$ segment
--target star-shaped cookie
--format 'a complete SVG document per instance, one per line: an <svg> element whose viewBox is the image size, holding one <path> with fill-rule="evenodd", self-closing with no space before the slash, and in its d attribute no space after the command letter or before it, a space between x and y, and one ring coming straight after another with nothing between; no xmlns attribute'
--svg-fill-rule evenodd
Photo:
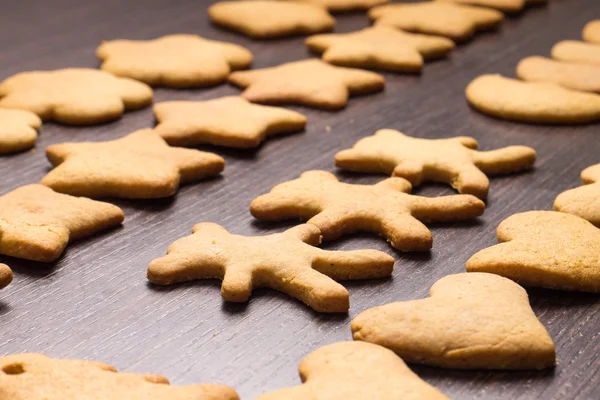
<svg viewBox="0 0 600 400"><path fill-rule="evenodd" d="M0 357L0 394L3 399L22 400L171 400L239 400L237 393L230 387L214 384L179 386L171 386L166 378L160 375L150 374L120 373L110 365L94 361L54 359L41 354L17 354Z"/></svg>
<svg viewBox="0 0 600 400"><path fill-rule="evenodd" d="M556 199L554 203L554 210L564 212L576 215L589 221L596 226L600 226L600 164L596 164L585 169L581 174L581 178L584 186L569 190L560 194Z"/></svg>
<svg viewBox="0 0 600 400"><path fill-rule="evenodd" d="M354 339L381 345L393 350L406 362L424 364L447 368L470 369L540 369L553 367L555 363L555 347L544 326L539 322L530 306L527 293L522 287L508 279L493 274L481 273L464 273L443 277L431 287L429 298L388 304L370 309L359 314L351 323Z"/></svg>
<svg viewBox="0 0 600 400"><path fill-rule="evenodd" d="M479 7L474 7L439 1L425 1L425 2L382 5L369 10L369 16L378 25L390 26L412 32L444 36L457 41L464 41L470 39L476 31L483 31L497 28L503 20L503 15L500 11Z"/></svg>
<svg viewBox="0 0 600 400"><path fill-rule="evenodd" d="M0 254L31 260L45 262L51 262L59 258L69 241L89 236L101 231L115 227L122 223L124 216L120 208L107 203L56 193L43 185L27 185L19 188L0 197Z"/></svg>
<svg viewBox="0 0 600 400"><path fill-rule="evenodd" d="M28 110L36 114L43 120L51 120L68 124L83 125L93 124L117 119L127 110L139 109L152 103L152 89L145 84L128 78L120 78L106 72L93 69L77 68L49 71L36 71L19 73L7 79L0 83L0 108L12 108Z"/></svg>
<svg viewBox="0 0 600 400"><path fill-rule="evenodd" d="M533 166L536 156L535 149L523 146L512 146L490 151L477 151L478 144L476 140L470 137L457 137L445 139L429 139L413 138L395 130L386 129L377 131L374 135L361 139L350 149L344 150L336 154L335 159L336 166L350 171L391 174L407 179L415 186L428 181L443 182L449 184L461 193L471 194L483 199L487 197L489 186L487 175L507 174L529 169Z"/></svg>
<svg viewBox="0 0 600 400"><path fill-rule="evenodd" d="M470 195L460 195L431 198L410 195L411 186L409 182L401 178L388 178L374 185L356 185L339 182L333 174L323 171L309 171L302 174L298 179L282 183L274 187L270 192L255 199L251 204L250 208L252 215L261 220L276 221L294 218L303 218L320 229L324 239L328 241L336 239L343 235L361 231L367 231L382 235L396 248L402 251L424 251L432 248L432 234L422 222L460 221L474 218L484 213L485 203Z"/></svg>
<svg viewBox="0 0 600 400"><path fill-rule="evenodd" d="M231 43L208 40L196 35L180 34L166 36L153 40L117 40L104 42L97 50L97 56L102 62L101 69L117 76L132 78L146 83L153 86L184 87L199 87L215 85L225 81L231 71L248 68L252 62L252 55L247 49Z"/></svg>
<svg viewBox="0 0 600 400"><path fill-rule="evenodd" d="M430 59L443 57L455 47L452 41L443 37L408 33L394 28L383 26L377 26L346 34L323 34L312 36L306 39L305 43L311 50L322 55L322 59L331 64L352 67L378 69L396 72L420 72L424 63L424 58Z"/></svg>
<svg viewBox="0 0 600 400"><path fill-rule="evenodd" d="M236 31L255 39L267 39L324 32L332 30L335 24L335 19L328 13L326 8L321 5L298 1L256 0L243 0L239 1L227 1L219 2L209 7L208 11L211 21L215 24L228 29Z"/></svg>
<svg viewBox="0 0 600 400"><path fill-rule="evenodd" d="M46 152L48 159L56 167L43 178L41 183L59 192L95 198L100 197L108 197L138 199L162 198L174 195L177 191L180 184L192 182L217 175L224 169L224 160L215 154L191 149L169 147L157 133L150 129L143 129L116 140L104 142L63 143L49 146Z"/></svg>
<svg viewBox="0 0 600 400"><path fill-rule="evenodd" d="M309 354L299 365L299 372L304 384L294 387L281 389L258 397L257 400L364 400L368 399L379 400L448 400L448 398L414 374L398 356L383 347L363 342L341 342L325 346Z"/></svg>
<svg viewBox="0 0 600 400"><path fill-rule="evenodd" d="M268 137L281 134L297 132L303 130L306 123L306 117L299 113L287 109L253 104L242 97L236 96L231 96L211 100L195 102L189 101L174 101L159 103L154 106L154 114L158 124L155 131L171 145L180 146L194 146L207 143L222 146L242 148L251 148L256 147Z"/></svg>
<svg viewBox="0 0 600 400"><path fill-rule="evenodd" d="M326 7L330 12L337 13L341 12L364 11L369 9L372 7L383 4L387 3L391 0L298 0L300 1L304 1Z"/></svg>
<svg viewBox="0 0 600 400"><path fill-rule="evenodd" d="M497 236L499 244L480 251L470 258L467 263L467 272L489 272L504 276L525 285L549 288L590 292L600 292L600 230L589 222L575 215L552 211L532 211L513 215L502 222L497 229Z"/></svg>
<svg viewBox="0 0 600 400"><path fill-rule="evenodd" d="M13 278L13 273L11 269L7 265L3 264L0 263L0 289L1 289L7 286L12 282Z"/></svg>
<svg viewBox="0 0 600 400"><path fill-rule="evenodd" d="M34 146L37 139L37 131L41 126L42 122L37 115L29 111L12 109L0 109L0 154L7 154L14 153L30 149Z"/></svg>
<svg viewBox="0 0 600 400"><path fill-rule="evenodd" d="M215 223L201 223L194 226L192 235L178 240L169 247L167 256L151 261L147 276L151 282L162 285L199 279L222 279L222 298L227 301L244 302L248 300L254 288L267 287L278 290L298 299L319 312L347 312L349 308L349 296L347 290L334 280L369 279L391 276L394 260L389 255L375 250L328 251L317 248L321 241L321 232L313 225L299 225L282 233L256 237L248 237L231 234Z"/></svg>
<svg viewBox="0 0 600 400"><path fill-rule="evenodd" d="M553 83L527 82L490 74L477 77L467 87L465 92L467 100L471 106L481 112L497 118L514 121L536 123L571 124L591 123L600 120L600 95L582 92L565 88Z"/></svg>
<svg viewBox="0 0 600 400"><path fill-rule="evenodd" d="M249 100L256 103L279 104L297 104L329 110L337 110L346 106L349 95L366 94L383 90L384 84L384 79L381 75L371 72L348 68L336 67L315 59L311 59L288 63L274 67L249 71L240 71L232 73L229 77L230 82L246 89L241 95Z"/></svg>

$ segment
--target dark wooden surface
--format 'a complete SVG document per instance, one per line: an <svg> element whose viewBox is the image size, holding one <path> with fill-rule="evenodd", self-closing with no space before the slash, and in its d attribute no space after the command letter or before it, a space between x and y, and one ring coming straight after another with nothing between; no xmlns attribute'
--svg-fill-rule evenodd
<svg viewBox="0 0 600 400"><path fill-rule="evenodd" d="M600 15L600 4L595 0L550 0L549 6L530 10L507 21L499 32L481 35L469 44L459 47L449 59L427 65L422 76L388 75L385 93L353 99L344 111L331 113L299 108L309 119L306 132L269 141L254 153L211 148L226 158L227 165L222 178L186 187L171 201L115 201L127 214L123 228L72 244L56 265L43 265L0 257L16 271L15 282L0 293L0 353L42 352L54 357L103 360L127 371L163 373L175 384L218 382L234 386L245 400L267 391L299 383L296 366L305 355L325 344L351 339L349 320L367 308L395 301L424 298L433 283L447 274L463 272L466 260L478 250L496 243L494 232L499 222L513 213L535 209L550 209L556 194L579 183L579 172L586 166L600 162L600 125L580 127L533 126L504 122L481 115L467 107L463 92L468 82L479 74L492 72L513 76L516 63L526 55L548 55L552 45L562 39L577 39L585 22ZM466 135L477 137L483 150L516 144L533 146L539 154L534 172L492 180L488 209L477 222L433 226L434 248L429 254L400 254L376 237L362 234L327 246L332 249L377 248L397 258L393 279L348 283L352 304L349 315L319 315L295 300L269 290L257 290L248 304L224 304L218 282L196 282L164 288L153 287L144 278L148 262L164 253L169 243L188 234L195 222L214 221L239 234L267 234L293 224L268 225L255 222L247 210L251 200L280 182L292 179L309 168L335 171L349 182L374 183L380 178L339 173L333 166L333 154L380 128L395 128L414 136L433 138ZM166 34L186 32L245 45L255 54L255 67L264 67L309 57L301 38L258 43L211 26L206 15L206 0L107 0L92 2L73 0L0 0L0 80L24 70L98 66L94 51L102 39L150 39ZM556 342L558 368L542 372L465 372L414 366L416 373L455 399L600 399L600 302L595 295L531 289L531 305ZM50 167L43 153L48 145L65 141L108 140L155 124L149 107L106 125L78 128L44 123L36 151L0 159L0 194L24 184L38 182ZM207 90L155 90L155 100L208 99L239 92L226 84ZM365 14L339 16L337 31L349 31L369 25ZM415 191L427 195L453 194L446 186L428 185Z"/></svg>

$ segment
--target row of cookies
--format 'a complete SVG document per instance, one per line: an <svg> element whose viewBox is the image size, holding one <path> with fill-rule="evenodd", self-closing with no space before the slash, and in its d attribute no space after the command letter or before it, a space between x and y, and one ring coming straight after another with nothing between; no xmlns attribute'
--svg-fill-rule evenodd
<svg viewBox="0 0 600 400"><path fill-rule="evenodd" d="M518 64L516 72L520 81L498 75L483 75L472 81L466 89L466 96L469 102L475 109L498 118L522 122L545 123L587 123L600 121L600 20L588 22L582 36L588 42L564 41L557 43L552 50L553 59L536 56L525 58Z"/></svg>

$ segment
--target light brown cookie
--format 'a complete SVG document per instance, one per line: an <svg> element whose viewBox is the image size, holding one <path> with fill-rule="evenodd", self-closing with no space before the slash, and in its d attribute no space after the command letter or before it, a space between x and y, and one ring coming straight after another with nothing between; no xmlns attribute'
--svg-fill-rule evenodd
<svg viewBox="0 0 600 400"><path fill-rule="evenodd" d="M467 5L484 7L491 8L498 10L505 13L517 13L523 10L526 4L526 0L437 0L440 1L444 1Z"/></svg>
<svg viewBox="0 0 600 400"><path fill-rule="evenodd" d="M587 220L593 224L600 227L600 164L596 164L585 169L581 174L581 178L584 186L569 190L560 194L555 200L554 205L554 210L576 215Z"/></svg>
<svg viewBox="0 0 600 400"><path fill-rule="evenodd" d="M179 386L170 386L167 378L160 375L152 374L118 373L116 369L110 365L94 361L54 359L41 354L17 354L0 357L0 398L16 400L155 400L239 400L237 393L230 387L214 384Z"/></svg>
<svg viewBox="0 0 600 400"><path fill-rule="evenodd" d="M389 350L369 343L359 342L341 342L325 346L313 352L303 359L299 366L299 370L303 385L277 390L260 396L256 400L364 400L368 399L385 400L448 400L448 398L414 374L399 357Z"/></svg>
<svg viewBox="0 0 600 400"><path fill-rule="evenodd" d="M600 93L600 65L596 65L558 61L543 57L532 56L521 60L517 67L517 76L524 81L554 83L570 89L583 91Z"/></svg>
<svg viewBox="0 0 600 400"><path fill-rule="evenodd" d="M49 146L46 151L46 155L55 168L42 179L41 183L59 192L95 198L100 197L110 197L136 199L162 198L174 195L181 184L193 182L218 175L224 168L224 160L215 154L191 149L169 147L157 133L150 129L142 129L116 140L104 142L63 143Z"/></svg>
<svg viewBox="0 0 600 400"><path fill-rule="evenodd" d="M369 12L369 16L378 25L390 26L412 32L444 36L457 41L464 41L470 39L476 31L488 30L497 28L503 20L503 14L495 10L435 1L425 1L427 2L392 4L372 8Z"/></svg>
<svg viewBox="0 0 600 400"><path fill-rule="evenodd" d="M489 272L504 276L525 285L558 289L591 292L600 292L600 230L584 219L570 214L552 211L532 211L513 215L502 222L497 229L497 237L500 244L480 251L470 258L467 263L467 272Z"/></svg>
<svg viewBox="0 0 600 400"><path fill-rule="evenodd" d="M309 171L303 173L298 179L282 183L276 186L267 194L257 197L251 204L250 208L252 215L261 220L274 221L295 218L305 219L320 229L324 239L328 241L336 239L343 235L361 231L373 232L382 235L396 248L402 251L425 251L432 247L432 234L422 222L460 221L475 218L484 212L485 204L471 195L461 195L430 198L410 195L411 186L409 182L401 178L388 178L374 185L356 185L339 182L333 174L325 171Z"/></svg>
<svg viewBox="0 0 600 400"><path fill-rule="evenodd" d="M169 247L167 256L153 260L149 266L147 276L151 282L162 285L199 279L222 279L222 298L227 301L244 302L248 300L254 288L267 287L278 290L298 299L319 312L347 312L349 308L349 296L347 290L334 280L369 279L391 276L394 260L389 255L375 250L328 251L317 248L321 241L321 234L316 226L306 224L297 226L281 233L257 237L248 237L231 234L215 223L201 223L194 226L192 235L178 240Z"/></svg>
<svg viewBox="0 0 600 400"><path fill-rule="evenodd" d="M154 106L154 114L158 124L155 131L171 145L180 146L194 146L207 143L215 145L240 148L250 148L259 146L267 137L300 131L304 129L306 122L306 117L299 113L287 109L253 104L242 97L236 96L229 96L211 100L195 102L189 101L174 101L159 103Z"/></svg>
<svg viewBox="0 0 600 400"><path fill-rule="evenodd" d="M123 115L124 111L138 109L149 105L152 101L152 89L145 84L128 78L118 78L106 72L93 69L79 68L70 68L51 71L36 71L19 73L7 79L0 83L0 108L12 108L28 110L36 114L43 120L50 120L69 124L84 125L99 123L116 119Z"/></svg>
<svg viewBox="0 0 600 400"><path fill-rule="evenodd" d="M242 0L240 1L226 1L217 3L208 8L208 12L212 22L222 27L239 32L254 39L267 39L324 32L332 30L335 24L335 19L328 13L326 8L322 6L305 2L269 0Z"/></svg>
<svg viewBox="0 0 600 400"><path fill-rule="evenodd" d="M312 36L306 39L305 43L312 51L321 54L324 61L335 65L364 68L380 69L395 72L418 72L422 69L425 57L429 59L443 57L455 47L452 41L443 37L408 33L387 26L377 26L346 34L323 34Z"/></svg>
<svg viewBox="0 0 600 400"><path fill-rule="evenodd" d="M593 20L587 23L584 28L582 35L584 40L588 42L593 43L600 44L600 19L596 20Z"/></svg>
<svg viewBox="0 0 600 400"><path fill-rule="evenodd" d="M300 1L304 1L315 4L323 6L333 13L344 12L361 11L365 11L375 6L387 3L391 0L297 0Z"/></svg>
<svg viewBox="0 0 600 400"><path fill-rule="evenodd" d="M536 123L574 124L595 122L600 120L600 95L580 92L564 88L553 83L525 82L496 75L482 75L471 82L466 89L466 96L471 106L483 113L499 118L514 121Z"/></svg>
<svg viewBox="0 0 600 400"><path fill-rule="evenodd" d="M336 67L316 59L310 59L288 63L274 67L249 71L240 71L232 73L229 77L229 81L233 84L246 89L241 95L254 103L281 104L297 104L330 110L337 110L347 106L348 96L371 93L383 90L385 80L381 75L371 72L348 68Z"/></svg>
<svg viewBox="0 0 600 400"><path fill-rule="evenodd" d="M0 289L4 288L9 285L12 281L13 279L13 273L11 269L7 265L3 264L0 263Z"/></svg>
<svg viewBox="0 0 600 400"><path fill-rule="evenodd" d="M600 44L588 43L577 41L568 40L566 41L562 41L553 46L551 53L553 58L562 61L582 63L600 65Z"/></svg>
<svg viewBox="0 0 600 400"><path fill-rule="evenodd" d="M356 172L381 173L390 174L407 179L414 187L428 181L448 183L461 193L474 195L482 199L486 199L489 189L489 181L486 175L508 174L532 168L536 157L535 149L524 146L512 146L490 151L478 151L478 142L472 137L458 137L443 139L429 139L413 138L395 130L385 129L377 131L374 135L359 140L352 148L337 153L335 157L336 166L348 170Z"/></svg>
<svg viewBox="0 0 600 400"><path fill-rule="evenodd" d="M97 50L97 56L102 62L101 69L118 76L131 78L154 86L185 87L199 87L215 85L225 81L231 71L248 68L252 62L252 55L247 49L231 43L209 40L196 35L179 34L166 36L153 40L117 40L104 42Z"/></svg>
<svg viewBox="0 0 600 400"><path fill-rule="evenodd" d="M19 188L0 197L0 254L31 260L45 262L52 262L60 257L69 241L79 239L120 225L124 218L122 210L113 205L84 198L79 198L57 193L42 185L27 185Z"/></svg>
<svg viewBox="0 0 600 400"><path fill-rule="evenodd" d="M470 369L541 369L555 366L555 347L545 328L537 319L530 306L527 293L522 287L508 279L493 274L481 273L464 273L443 277L430 288L430 298L393 303L370 309L359 314L351 323L354 339L382 345L394 351L407 362L424 364L447 368Z"/></svg>
<svg viewBox="0 0 600 400"><path fill-rule="evenodd" d="M37 131L41 126L42 122L37 115L29 111L13 109L0 109L0 154L7 154L19 152L30 149L34 146L37 139Z"/></svg>

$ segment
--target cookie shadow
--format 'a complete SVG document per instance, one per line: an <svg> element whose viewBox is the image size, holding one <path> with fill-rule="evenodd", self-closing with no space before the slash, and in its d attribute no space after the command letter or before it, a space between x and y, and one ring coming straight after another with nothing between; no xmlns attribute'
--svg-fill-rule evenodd
<svg viewBox="0 0 600 400"><path fill-rule="evenodd" d="M464 383L471 382L483 382L487 385L491 383L512 383L525 382L533 380L550 383L554 379L556 372L556 368L550 368L538 371L537 370L517 371L489 370L468 370L446 369L422 365L410 364L410 368L423 379L435 384L443 381Z"/></svg>
<svg viewBox="0 0 600 400"><path fill-rule="evenodd" d="M151 212L159 212L167 210L173 206L175 202L177 194L173 196L165 198L153 199L123 199L115 198L103 199L100 201L109 201L114 204L121 208L137 210ZM127 214L126 217L127 220Z"/></svg>
<svg viewBox="0 0 600 400"><path fill-rule="evenodd" d="M6 314L11 310L11 306L7 303L2 301L0 301L0 316L2 316ZM9 288L8 290L10 290L10 285ZM6 290L8 289L3 289Z"/></svg>
<svg viewBox="0 0 600 400"><path fill-rule="evenodd" d="M541 288L530 288L525 288L530 298L530 303L534 306L537 311L563 309L567 310L573 307L600 305L600 299L597 294L585 292L569 291L557 290Z"/></svg>
<svg viewBox="0 0 600 400"><path fill-rule="evenodd" d="M17 276L14 280L18 280L18 275L23 275L38 278L43 278L57 271L61 268L61 261L66 251L58 260L48 263L21 259L4 255L0 256L0 263L3 263L9 266Z"/></svg>

